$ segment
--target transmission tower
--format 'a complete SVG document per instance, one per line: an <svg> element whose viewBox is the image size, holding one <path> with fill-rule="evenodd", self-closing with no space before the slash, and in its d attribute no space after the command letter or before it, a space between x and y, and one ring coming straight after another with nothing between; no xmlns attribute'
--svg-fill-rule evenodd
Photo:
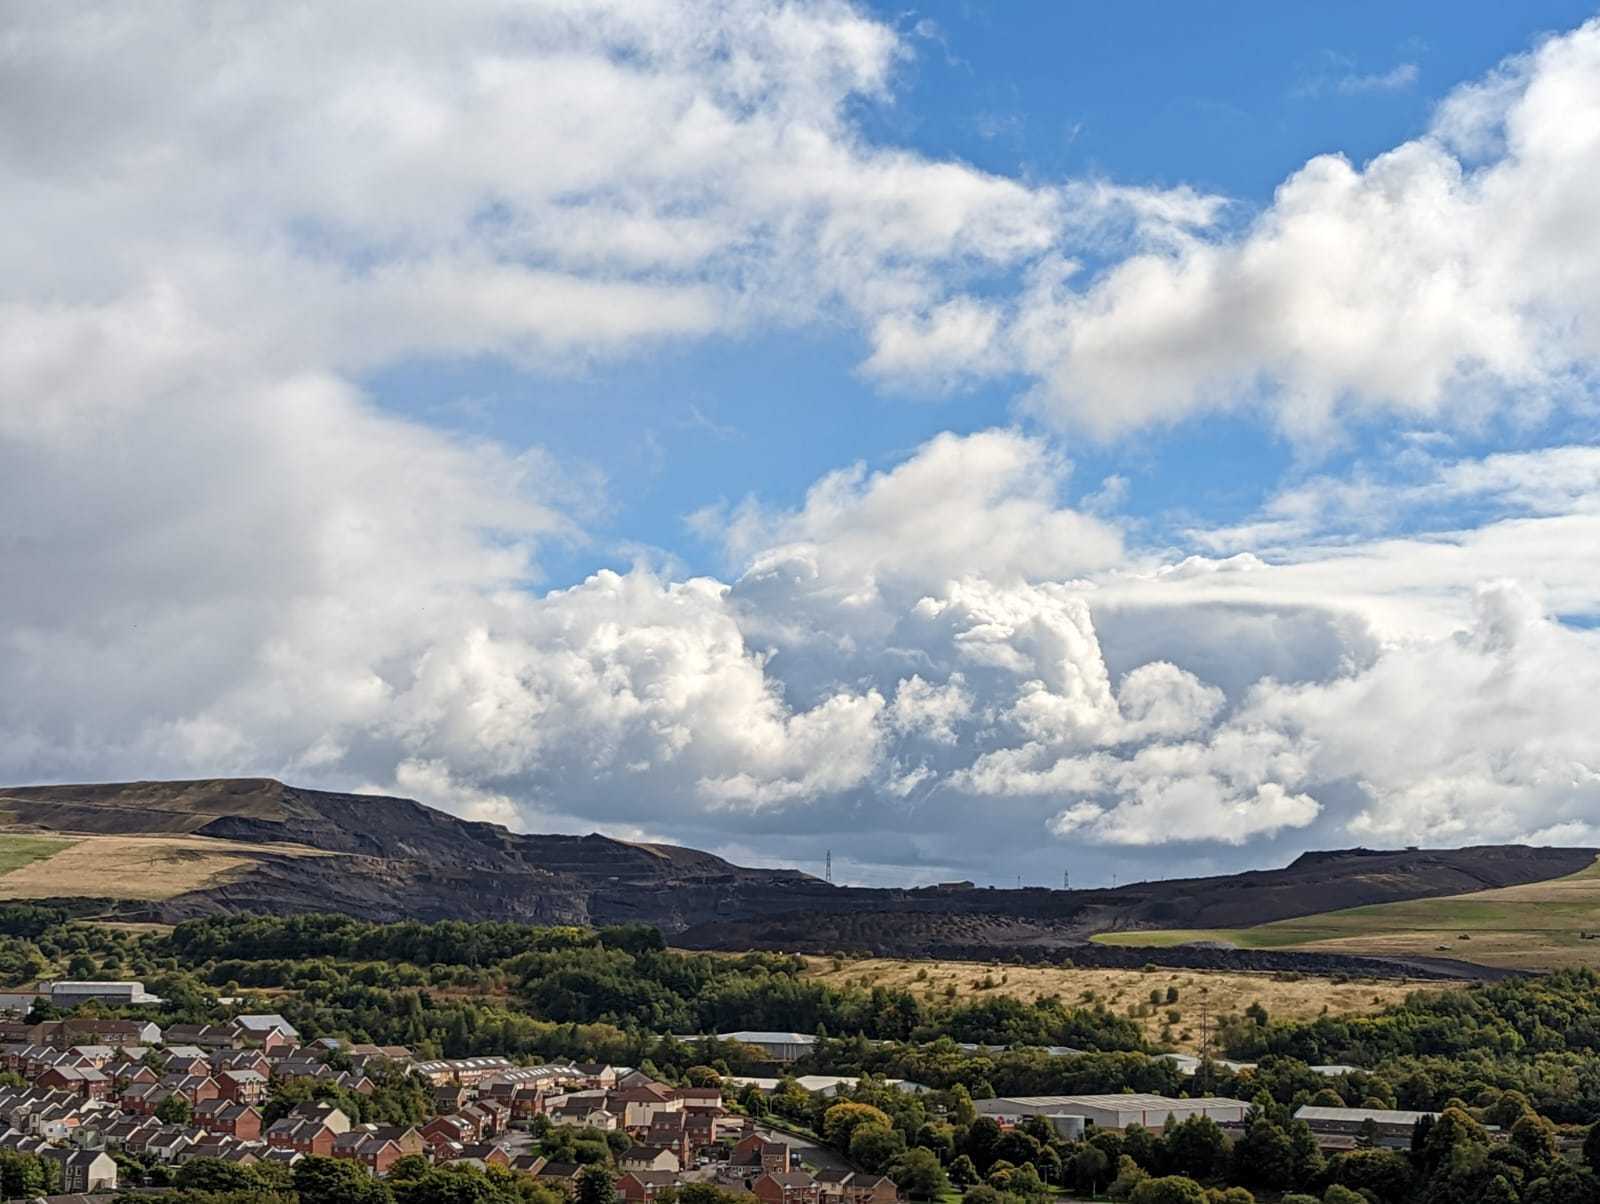
<svg viewBox="0 0 1600 1204"><path fill-rule="evenodd" d="M1070 870L1063 870L1063 890L1070 890Z"/></svg>
<svg viewBox="0 0 1600 1204"><path fill-rule="evenodd" d="M831 859L831 848L825 853L825 881L832 885L833 881Z"/></svg>

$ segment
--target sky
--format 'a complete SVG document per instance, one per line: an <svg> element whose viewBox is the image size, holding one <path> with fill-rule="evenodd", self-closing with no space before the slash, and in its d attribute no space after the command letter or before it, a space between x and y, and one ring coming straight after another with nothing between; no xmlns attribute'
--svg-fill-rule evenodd
<svg viewBox="0 0 1600 1204"><path fill-rule="evenodd" d="M938 4L475 0L414 10L354 1L337 6L50 4L0 16L0 23L0 756L4 783L269 775L308 787L399 794L515 828L689 843L749 864L790 865L861 884L1110 882L1278 865L1311 848L1511 842L1600 845L1600 239L1600 21L1591 5Z"/></svg>

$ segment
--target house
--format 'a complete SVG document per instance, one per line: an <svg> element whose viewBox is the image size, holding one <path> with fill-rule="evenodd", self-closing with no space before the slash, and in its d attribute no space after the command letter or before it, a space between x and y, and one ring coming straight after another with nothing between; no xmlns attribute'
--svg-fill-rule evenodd
<svg viewBox="0 0 1600 1204"><path fill-rule="evenodd" d="M238 1049L243 1047L245 1040L244 1031L232 1025L212 1024L173 1024L164 1031L165 1042L170 1046L179 1045L193 1045L203 1050L226 1049Z"/></svg>
<svg viewBox="0 0 1600 1204"><path fill-rule="evenodd" d="M547 1162L534 1174L537 1181L544 1184L558 1187L570 1194L574 1191L577 1179L583 1169L579 1164L567 1162Z"/></svg>
<svg viewBox="0 0 1600 1204"><path fill-rule="evenodd" d="M471 1094L464 1086L451 1082L433 1088L434 1107L441 1112L452 1112L464 1106L472 1099Z"/></svg>
<svg viewBox="0 0 1600 1204"><path fill-rule="evenodd" d="M574 1063L571 1068L576 1076L591 1086L608 1089L617 1085L618 1074L616 1068L603 1063Z"/></svg>
<svg viewBox="0 0 1600 1204"><path fill-rule="evenodd" d="M67 1044L86 1042L102 1044L118 1048L158 1045L163 1039L162 1029L153 1022L95 1017L71 1017L59 1022L59 1039Z"/></svg>
<svg viewBox="0 0 1600 1204"><path fill-rule="evenodd" d="M606 1104L608 1111L618 1111L617 1105L621 1105L622 1127L630 1131L648 1129L658 1115L662 1113L683 1111L683 1102L673 1097L672 1089L660 1084L650 1083L626 1089L620 1088L608 1094Z"/></svg>
<svg viewBox="0 0 1600 1204"><path fill-rule="evenodd" d="M142 1149L160 1161L173 1162L204 1132L175 1125L163 1126L142 1143ZM133 1150L135 1146L130 1142L127 1148Z"/></svg>
<svg viewBox="0 0 1600 1204"><path fill-rule="evenodd" d="M429 1144L440 1146L473 1144L477 1139L476 1130L470 1121L458 1115L440 1115L431 1119L420 1127L419 1132Z"/></svg>
<svg viewBox="0 0 1600 1204"><path fill-rule="evenodd" d="M738 1119L729 1117L719 1108L686 1108L684 1112L684 1123L691 1151L696 1151L718 1143L725 1130L738 1124Z"/></svg>
<svg viewBox="0 0 1600 1204"><path fill-rule="evenodd" d="M885 1175L843 1170L823 1170L816 1175L822 1204L894 1204L899 1198L898 1186Z"/></svg>
<svg viewBox="0 0 1600 1204"><path fill-rule="evenodd" d="M287 1119L300 1120L313 1120L324 1124L336 1134L347 1132L353 1126L349 1116L336 1106L325 1101L308 1101L293 1108L287 1115Z"/></svg>
<svg viewBox="0 0 1600 1204"><path fill-rule="evenodd" d="M216 1075L225 1070L248 1070L256 1072L266 1078L270 1076L274 1063L262 1050L254 1049L232 1051L214 1051L209 1058L212 1073Z"/></svg>
<svg viewBox="0 0 1600 1204"><path fill-rule="evenodd" d="M755 1179L750 1188L751 1192L764 1204L819 1204L821 1192L819 1185L809 1174L799 1171L765 1172Z"/></svg>
<svg viewBox="0 0 1600 1204"><path fill-rule="evenodd" d="M678 1172L659 1170L638 1170L627 1172L618 1177L615 1184L616 1191L627 1204L652 1204L658 1191L677 1186Z"/></svg>
<svg viewBox="0 0 1600 1204"><path fill-rule="evenodd" d="M250 1105L235 1103L222 1098L196 1105L194 1118L195 1122L210 1133L225 1135L237 1140L256 1141L261 1139L263 1130L263 1117L259 1110Z"/></svg>
<svg viewBox="0 0 1600 1204"><path fill-rule="evenodd" d="M50 1148L38 1151L40 1157L55 1164L60 1170L61 1178L60 1191L65 1194L84 1194L94 1192L114 1192L117 1187L117 1164L105 1151L75 1150Z"/></svg>
<svg viewBox="0 0 1600 1204"><path fill-rule="evenodd" d="M658 1113L652 1120L641 1140L648 1145L672 1149L681 1163L688 1163L692 1153L690 1136L685 1112Z"/></svg>
<svg viewBox="0 0 1600 1204"><path fill-rule="evenodd" d="M207 1100L218 1098L221 1094L221 1088L218 1082L207 1074L168 1074L161 1079L160 1085L172 1094L180 1096L188 1101L192 1106Z"/></svg>
<svg viewBox="0 0 1600 1204"><path fill-rule="evenodd" d="M415 1130L392 1127L364 1126L341 1135L336 1139L332 1153L334 1157L351 1159L364 1165L374 1174L380 1177L387 1174L394 1162L409 1154L420 1154L427 1148Z"/></svg>
<svg viewBox="0 0 1600 1204"><path fill-rule="evenodd" d="M130 1062L123 1061L111 1063L104 1071L111 1076L115 1088L119 1094L133 1086L158 1084L159 1080L158 1074L148 1066L136 1061Z"/></svg>
<svg viewBox="0 0 1600 1204"><path fill-rule="evenodd" d="M285 1041L298 1045L300 1034L284 1017L278 1014L250 1014L235 1017L233 1022L235 1026L243 1031L247 1040L263 1043L269 1034L276 1034L280 1039L280 1044Z"/></svg>
<svg viewBox="0 0 1600 1204"><path fill-rule="evenodd" d="M167 1051L168 1055L162 1064L163 1073L167 1075L209 1075L211 1068L211 1061L207 1053L197 1047L181 1047Z"/></svg>
<svg viewBox="0 0 1600 1204"><path fill-rule="evenodd" d="M490 1143L476 1143L457 1147L452 1152L453 1156L450 1161L462 1162L486 1169L491 1166L508 1167L512 1158L503 1147Z"/></svg>
<svg viewBox="0 0 1600 1204"><path fill-rule="evenodd" d="M615 1130L620 1127L620 1119L618 1115L607 1110L603 1103L588 1099L584 1099L556 1105L547 1112L552 1125L590 1127L606 1131Z"/></svg>
<svg viewBox="0 0 1600 1204"><path fill-rule="evenodd" d="M36 1086L54 1090L65 1090L86 1099L104 1099L110 1092L111 1080L100 1071L92 1068L81 1069L65 1065L57 1065L42 1071L34 1081Z"/></svg>
<svg viewBox="0 0 1600 1204"><path fill-rule="evenodd" d="M254 1069L224 1069L215 1076L220 1096L237 1103L253 1105L262 1101L266 1096L268 1085L267 1077Z"/></svg>
<svg viewBox="0 0 1600 1204"><path fill-rule="evenodd" d="M153 1132L161 1127L159 1122L151 1118L128 1117L124 1116L106 1125L102 1132L102 1138L109 1149L122 1149L130 1136L142 1132Z"/></svg>
<svg viewBox="0 0 1600 1204"><path fill-rule="evenodd" d="M617 1157L618 1167L625 1171L658 1171L677 1172L683 1169L682 1159L676 1150L665 1146L651 1145L636 1145Z"/></svg>
<svg viewBox="0 0 1600 1204"><path fill-rule="evenodd" d="M326 1122L312 1119L294 1119L290 1116L280 1119L268 1128L266 1136L269 1147L277 1149L288 1149L303 1155L332 1156L337 1134Z"/></svg>
<svg viewBox="0 0 1600 1204"><path fill-rule="evenodd" d="M48 1021L29 1023L22 1020L2 1020L0 1024L0 1042L8 1043L37 1044L41 1045L58 1038L61 1023Z"/></svg>
<svg viewBox="0 0 1600 1204"><path fill-rule="evenodd" d="M730 1166L756 1168L767 1173L787 1173L791 1167L791 1152L788 1144L767 1139L758 1134L752 1133L737 1143L729 1159Z"/></svg>
<svg viewBox="0 0 1600 1204"><path fill-rule="evenodd" d="M679 1087L672 1090L673 1097L681 1100L686 1108L721 1108L723 1104L723 1094L720 1087Z"/></svg>

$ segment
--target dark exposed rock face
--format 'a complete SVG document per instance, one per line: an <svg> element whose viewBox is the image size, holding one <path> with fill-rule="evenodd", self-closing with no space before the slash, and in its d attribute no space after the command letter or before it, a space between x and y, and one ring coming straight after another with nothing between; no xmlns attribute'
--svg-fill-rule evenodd
<svg viewBox="0 0 1600 1204"><path fill-rule="evenodd" d="M1287 867L1228 876L1135 883L1112 890L981 889L962 884L916 889L838 888L799 871L744 868L697 850L587 836L516 834L499 825L463 820L406 799L305 790L264 778L0 789L0 818L14 825L94 833L185 833L269 845L287 841L337 854L330 857L290 857L264 849L252 869L223 884L147 906L149 918L172 920L221 911L340 911L376 920L461 918L583 924L641 921L659 926L680 944L699 948L865 949L888 955L994 956L998 951L1070 957L1081 964L1251 965L1256 968L1313 969L1307 959L1372 966L1370 960L1301 953L1250 953L1207 949L1123 950L1083 944L1096 931L1160 927L1237 927L1354 906L1460 893L1564 876L1591 864L1596 850L1494 846L1447 850L1340 850L1305 854Z"/></svg>

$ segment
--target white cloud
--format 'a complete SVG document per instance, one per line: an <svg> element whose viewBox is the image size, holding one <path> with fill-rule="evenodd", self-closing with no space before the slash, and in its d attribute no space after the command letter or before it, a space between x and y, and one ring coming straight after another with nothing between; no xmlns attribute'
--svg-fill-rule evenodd
<svg viewBox="0 0 1600 1204"><path fill-rule="evenodd" d="M1372 93L1389 93L1407 90L1413 86L1419 77L1419 69L1415 63L1405 61L1384 72L1364 73L1349 73L1339 77L1334 86L1341 93L1347 95L1358 95Z"/></svg>
<svg viewBox="0 0 1600 1204"><path fill-rule="evenodd" d="M1600 356L1600 229L1590 218L1590 182L1600 171L1600 22L1592 22L1505 65L1484 83L1466 87L1442 104L1432 131L1358 166L1335 154L1317 156L1284 180L1269 206L1241 227L1214 223L1215 203L1152 227L1139 222L1125 252L1096 272L1057 250L1031 259L1022 293L976 301L953 296L880 318L871 369L937 382L1019 373L1034 379L1028 406L1052 422L1106 436L1207 411L1260 410L1297 438L1322 438L1339 422L1385 416L1461 427L1499 413L1521 422L1557 406L1586 405L1583 386ZM1403 67L1382 76L1353 78L1349 88L1405 86L1412 76Z"/></svg>
<svg viewBox="0 0 1600 1204"><path fill-rule="evenodd" d="M0 777L15 780L270 772L315 784L410 791L465 813L540 827L596 827L773 851L852 832L884 867L926 865L975 875L1075 846L1228 848L1266 839L1501 839L1588 830L1600 760L1590 715L1600 664L1595 636L1547 617L1600 614L1594 450L1575 446L1444 463L1419 449L1400 472L1303 482L1237 528L1194 530L1180 549L1142 552L1112 517L1127 484L1113 476L1078 509L1063 505L1072 467L1058 447L1013 429L936 437L889 467L831 472L790 510L751 500L700 520L725 543L728 581L637 568L539 594L539 546L579 538L569 477L540 452L451 437L383 412L352 381L405 355L480 354L564 362L722 331L844 317L876 338L866 370L887 382L1031 373L1043 412L1105 432L1265 398L1293 430L1389 408L1440 420L1553 396L1593 362L1600 276L1592 209L1600 26L1554 40L1444 105L1433 133L1363 167L1318 158L1241 230L1215 196L1086 182L1037 187L870 142L849 119L854 105L890 95L902 40L848 6L735 3L705 14L666 1L526 7L482 1L427 11L149 8L135 18L55 4L14 20L3 47L0 272ZM1114 261L1098 274L1067 257L1087 246ZM1415 517L1475 507L1454 526Z"/></svg>

